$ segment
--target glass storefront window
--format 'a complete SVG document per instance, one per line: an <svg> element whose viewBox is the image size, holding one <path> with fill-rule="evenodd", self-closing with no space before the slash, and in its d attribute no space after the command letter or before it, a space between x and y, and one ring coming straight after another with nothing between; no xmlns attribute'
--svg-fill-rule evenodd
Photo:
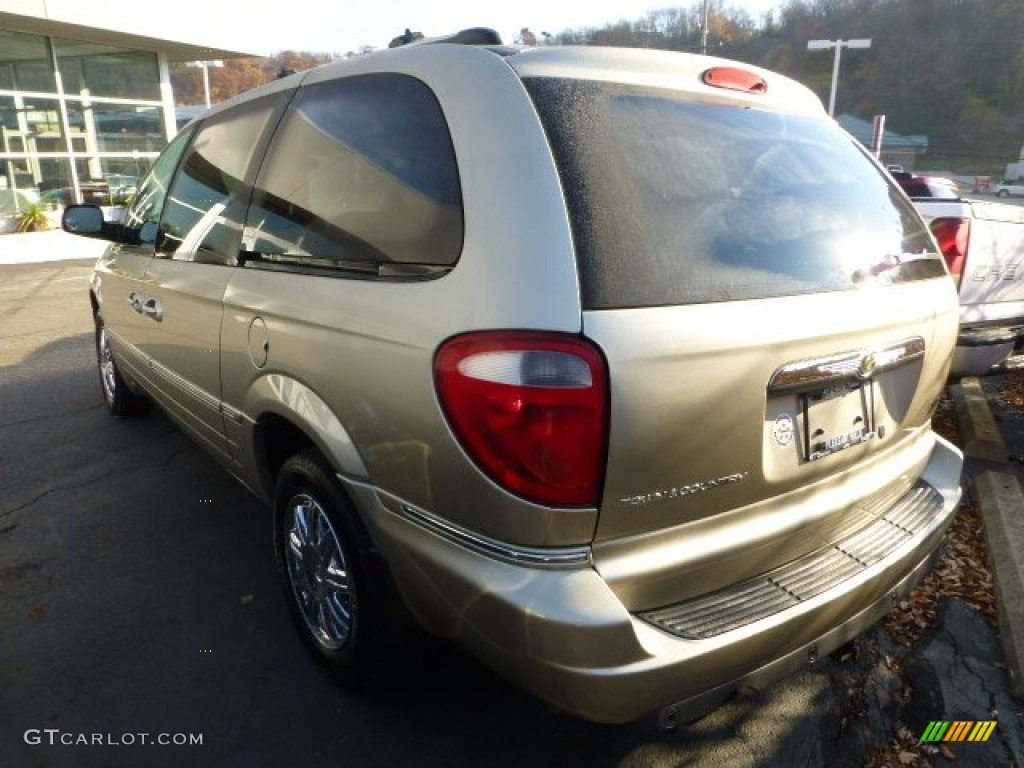
<svg viewBox="0 0 1024 768"><path fill-rule="evenodd" d="M39 197L40 201L52 208L59 208L75 202L70 160L61 158L41 158L38 162L42 180L39 185Z"/></svg>
<svg viewBox="0 0 1024 768"><path fill-rule="evenodd" d="M111 205L124 204L135 195L139 181L167 143L164 100L161 90L158 54L92 42L61 39L0 29L0 231L4 231L4 217L39 202L55 209L77 202ZM62 77L54 72L54 60Z"/></svg>
<svg viewBox="0 0 1024 768"><path fill-rule="evenodd" d="M6 30L0 30L0 89L7 90L46 92L56 92L56 83L52 69L50 51L45 37Z"/></svg>
<svg viewBox="0 0 1024 768"><path fill-rule="evenodd" d="M128 50L89 42L60 39L53 39L65 92L69 95L89 95L95 97L106 97L155 100L160 99L158 62L155 53Z"/></svg>
<svg viewBox="0 0 1024 768"><path fill-rule="evenodd" d="M166 144L163 129L163 110L158 107L89 102L88 107L82 102L68 100L69 121L72 135L76 142L80 139L86 144L88 152L159 152Z"/></svg>
<svg viewBox="0 0 1024 768"><path fill-rule="evenodd" d="M0 96L0 152L67 152L61 123L59 103L57 99L26 95L22 96Z"/></svg>
<svg viewBox="0 0 1024 768"><path fill-rule="evenodd" d="M64 153L67 148L63 133L58 100L28 95L0 96L0 178L6 188L32 191L33 195L46 188L47 183L52 181L54 185L61 183L60 178L50 179L50 174L55 173L52 162L38 156L43 153Z"/></svg>

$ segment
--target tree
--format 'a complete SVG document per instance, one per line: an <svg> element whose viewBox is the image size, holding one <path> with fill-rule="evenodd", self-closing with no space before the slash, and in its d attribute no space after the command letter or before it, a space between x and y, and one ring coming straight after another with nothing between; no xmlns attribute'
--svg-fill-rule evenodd
<svg viewBox="0 0 1024 768"><path fill-rule="evenodd" d="M271 57L224 59L224 67L209 68L211 101L217 103L277 78L282 70L302 71L331 61L331 55L321 53L283 51ZM171 81L176 105L205 105L205 95L203 87L201 69L192 67L185 63L171 64Z"/></svg>

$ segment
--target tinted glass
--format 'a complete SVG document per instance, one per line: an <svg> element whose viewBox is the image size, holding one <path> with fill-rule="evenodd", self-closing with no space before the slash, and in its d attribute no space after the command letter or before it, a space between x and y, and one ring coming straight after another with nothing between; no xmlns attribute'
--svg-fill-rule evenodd
<svg viewBox="0 0 1024 768"><path fill-rule="evenodd" d="M279 94L251 102L213 117L202 123L173 183L161 221L161 251L177 259L213 263L234 264L237 260L243 215L250 196L248 177L254 156L260 147L260 140L272 118L277 115L285 94Z"/></svg>
<svg viewBox="0 0 1024 768"><path fill-rule="evenodd" d="M0 163L0 186L20 190L32 197L59 184L64 177L58 164L47 158L39 158L38 153L56 153L66 150L65 136L62 127L58 99L33 96L0 96L0 150L5 156Z"/></svg>
<svg viewBox="0 0 1024 768"><path fill-rule="evenodd" d="M713 302L849 289L869 281L896 282L945 274L920 218L890 179L850 139L827 120L694 101L670 91L579 80L535 79L526 82L542 117L558 164L569 205L578 256L584 303L589 309Z"/></svg>
<svg viewBox="0 0 1024 768"><path fill-rule="evenodd" d="M6 30L0 30L0 89L28 91L56 92L56 84L51 61L50 50L45 37Z"/></svg>
<svg viewBox="0 0 1024 768"><path fill-rule="evenodd" d="M141 231L145 224L158 224L163 208L172 175L190 139L193 131L187 130L178 134L156 161L139 186L132 203L126 212L124 222L125 226ZM154 227L152 234L156 235ZM152 242L152 238L145 241Z"/></svg>
<svg viewBox="0 0 1024 768"><path fill-rule="evenodd" d="M161 99L159 87L160 79L156 53L129 50L90 42L61 39L55 39L54 44L64 88L68 94L81 94L93 97L110 97L157 100Z"/></svg>
<svg viewBox="0 0 1024 768"><path fill-rule="evenodd" d="M0 144L0 151L11 152L53 153L66 150L66 142L61 121L59 99L34 96L0 96L0 125L4 127L3 140Z"/></svg>
<svg viewBox="0 0 1024 768"><path fill-rule="evenodd" d="M67 100L70 127L76 151L85 152L91 145L92 151L105 152L159 151L165 144L164 135L163 110L155 106L91 103L87 106L74 100Z"/></svg>
<svg viewBox="0 0 1024 768"><path fill-rule="evenodd" d="M421 81L402 75L383 74L347 78L302 88L292 102L274 138L258 178L245 239L252 250L268 256L286 256L321 266L356 262L449 265L455 262L461 250L463 229L460 185L449 131L436 97Z"/></svg>

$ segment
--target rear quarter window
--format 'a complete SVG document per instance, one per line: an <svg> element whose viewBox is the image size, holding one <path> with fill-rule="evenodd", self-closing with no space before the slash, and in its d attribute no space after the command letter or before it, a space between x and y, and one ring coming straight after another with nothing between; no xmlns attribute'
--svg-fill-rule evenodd
<svg viewBox="0 0 1024 768"><path fill-rule="evenodd" d="M574 233L584 306L593 309L728 301L850 289L871 281L897 282L944 275L942 264L920 219L892 181L845 134L826 120L717 103L702 102L672 91L594 81L533 78L525 81L543 122L562 177Z"/></svg>
<svg viewBox="0 0 1024 768"><path fill-rule="evenodd" d="M282 119L257 179L245 236L250 249L272 258L330 268L331 264L378 263L447 266L455 263L461 251L463 234L461 187L448 127L437 99L423 82L406 75L384 73L343 78L301 88Z"/></svg>

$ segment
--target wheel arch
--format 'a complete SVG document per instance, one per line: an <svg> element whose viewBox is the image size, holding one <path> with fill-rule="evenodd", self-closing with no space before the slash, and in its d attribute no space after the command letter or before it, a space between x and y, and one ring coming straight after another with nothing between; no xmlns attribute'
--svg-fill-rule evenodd
<svg viewBox="0 0 1024 768"><path fill-rule="evenodd" d="M356 523L366 535L369 547L367 554L372 557L384 581L380 587L386 591L392 615L387 618L388 626L396 632L405 633L413 621L394 581L390 564L376 544L380 532L365 507L365 500L353 489L363 485L369 478L369 474L355 444L341 422L322 399L308 387L300 382L278 374L269 375L253 386L248 402L259 407L246 413L256 413L252 449L261 481L276 509L277 485L279 474L289 458L311 449L321 457L336 479L338 492L348 501ZM275 536L279 532L275 510Z"/></svg>
<svg viewBox="0 0 1024 768"><path fill-rule="evenodd" d="M348 431L324 400L302 382L280 374L269 374L256 381L250 389L246 404L245 413L253 415L254 426L252 451L261 468L262 480L268 489L273 487L280 468L289 457L308 447L315 448L338 474L355 479L364 479L369 475L366 466Z"/></svg>

